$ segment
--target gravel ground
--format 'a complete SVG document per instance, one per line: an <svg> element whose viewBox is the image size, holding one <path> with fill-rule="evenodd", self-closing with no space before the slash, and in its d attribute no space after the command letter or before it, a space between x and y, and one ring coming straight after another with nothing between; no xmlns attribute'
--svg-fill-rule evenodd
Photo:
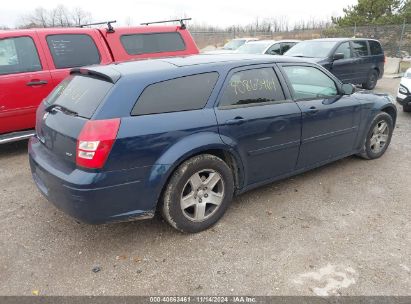
<svg viewBox="0 0 411 304"><path fill-rule="evenodd" d="M27 142L0 146L0 230L0 295L133 295L223 295L238 294L263 295L411 295L411 190L409 186L411 165L411 115L401 111L391 145L386 154L379 160L367 161L351 157L301 175L260 188L236 198L221 222L212 229L196 235L184 235L173 230L160 219L111 225L93 226L77 223L57 210L42 197L32 181L29 169L26 150ZM400 80L384 79L379 82L378 91L387 91L394 94Z"/></svg>

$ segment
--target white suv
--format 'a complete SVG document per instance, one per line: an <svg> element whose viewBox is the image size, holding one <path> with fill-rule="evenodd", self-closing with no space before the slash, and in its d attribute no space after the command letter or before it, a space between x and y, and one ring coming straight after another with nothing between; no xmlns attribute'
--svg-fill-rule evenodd
<svg viewBox="0 0 411 304"><path fill-rule="evenodd" d="M398 91L397 97L396 99L398 103L402 105L404 112L411 112L411 68L405 72L405 73L401 80L400 85Z"/></svg>

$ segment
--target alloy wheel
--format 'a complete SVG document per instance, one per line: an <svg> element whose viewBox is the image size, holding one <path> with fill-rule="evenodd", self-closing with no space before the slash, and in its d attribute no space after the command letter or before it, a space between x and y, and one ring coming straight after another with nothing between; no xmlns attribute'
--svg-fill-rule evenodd
<svg viewBox="0 0 411 304"><path fill-rule="evenodd" d="M374 128L373 131L372 135L370 139L370 148L373 153L377 154L381 152L385 147L387 143L389 136L389 129L388 125L386 121L382 120L377 123Z"/></svg>
<svg viewBox="0 0 411 304"><path fill-rule="evenodd" d="M224 182L221 175L216 171L212 169L206 169L197 172L192 175L184 186L181 194L180 203L181 209L185 217L192 221L201 222L209 218L217 211L224 199Z"/></svg>

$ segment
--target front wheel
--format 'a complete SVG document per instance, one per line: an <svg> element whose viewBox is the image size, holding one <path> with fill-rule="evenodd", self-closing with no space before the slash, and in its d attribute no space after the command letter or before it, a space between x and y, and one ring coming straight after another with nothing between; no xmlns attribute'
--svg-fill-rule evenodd
<svg viewBox="0 0 411 304"><path fill-rule="evenodd" d="M403 111L406 112L411 112L411 105L403 105Z"/></svg>
<svg viewBox="0 0 411 304"><path fill-rule="evenodd" d="M360 156L366 159L375 159L380 157L384 154L388 147L390 143L393 131L393 121L392 117L388 114L384 112L380 112L373 120L371 123L370 128L366 136L363 151Z"/></svg>
<svg viewBox="0 0 411 304"><path fill-rule="evenodd" d="M164 192L162 200L162 212L163 216L171 226L181 231L189 233L196 233L207 229L213 225L222 217L233 197L234 187L233 174L227 164L221 159L213 155L203 154L194 157L186 161L175 170Z"/></svg>
<svg viewBox="0 0 411 304"><path fill-rule="evenodd" d="M375 69L371 71L368 76L367 82L363 83L362 85L363 89L369 90L373 90L376 86L378 79L379 74L378 73Z"/></svg>

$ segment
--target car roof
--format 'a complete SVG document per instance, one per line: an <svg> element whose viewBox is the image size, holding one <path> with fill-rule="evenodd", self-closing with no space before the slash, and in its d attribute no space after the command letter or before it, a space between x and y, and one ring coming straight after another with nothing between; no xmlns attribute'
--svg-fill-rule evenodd
<svg viewBox="0 0 411 304"><path fill-rule="evenodd" d="M299 63L310 62L300 58L268 55L230 54L216 55L212 54L200 54L181 57L170 57L157 59L143 60L137 60L111 64L86 67L78 69L72 69L72 73L77 74L91 74L99 77L105 80L115 83L121 78L126 80L127 79L150 83L167 79L186 76L191 74L212 72L230 69L242 66L278 63Z"/></svg>
<svg viewBox="0 0 411 304"><path fill-rule="evenodd" d="M275 43L279 41L271 40L257 40L255 41L251 41L247 43L247 45L250 44L262 44Z"/></svg>
<svg viewBox="0 0 411 304"><path fill-rule="evenodd" d="M74 33L78 32L81 33L85 31L96 31L94 30L106 31L105 27L84 28L76 27L69 27L63 28L40 28L20 29L4 30L0 31L1 35L10 35L10 36L18 34L25 34L29 35L37 32L41 32L47 34L55 34ZM148 31L169 32L173 32L177 30L182 30L180 26L172 25L150 25L148 26L144 26L122 27L114 27L115 31L119 31L120 32L133 30L137 33L144 33Z"/></svg>
<svg viewBox="0 0 411 304"><path fill-rule="evenodd" d="M365 38L318 38L320 39L305 40L308 41L321 41L338 42L347 41L351 41L362 40L360 41L368 40L379 41L375 39Z"/></svg>

